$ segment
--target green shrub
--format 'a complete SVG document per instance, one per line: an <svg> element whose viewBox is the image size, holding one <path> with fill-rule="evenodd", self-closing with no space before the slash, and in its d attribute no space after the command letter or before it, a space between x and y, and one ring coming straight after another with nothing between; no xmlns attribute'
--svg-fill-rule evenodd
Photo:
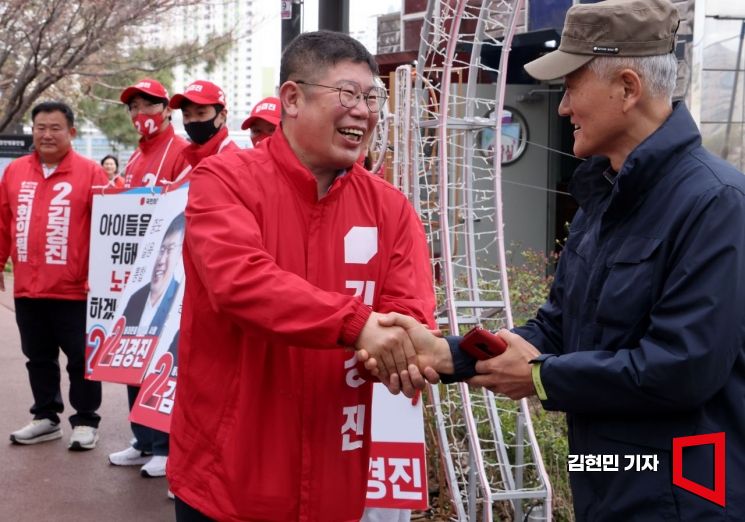
<svg viewBox="0 0 745 522"><path fill-rule="evenodd" d="M531 413L531 417L544 462L553 490L553 518L558 521L573 521L572 499L567 468L568 440L565 413L544 411L536 397L529 400ZM514 325L519 326L535 316L537 310L547 299L553 279L553 270L559 254L553 253L549 255L526 248L519 253L520 259L516 260L513 256L507 268L511 306Z"/></svg>

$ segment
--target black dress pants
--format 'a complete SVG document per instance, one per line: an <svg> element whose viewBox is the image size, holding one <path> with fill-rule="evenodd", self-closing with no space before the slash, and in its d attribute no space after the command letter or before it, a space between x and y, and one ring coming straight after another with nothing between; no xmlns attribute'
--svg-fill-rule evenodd
<svg viewBox="0 0 745 522"><path fill-rule="evenodd" d="M175 502L176 522L214 522L214 520L206 516L181 500L180 498L176 497Z"/></svg>
<svg viewBox="0 0 745 522"><path fill-rule="evenodd" d="M71 408L76 411L69 419L73 427L80 425L98 427L101 418L96 412L101 403L102 394L101 383L85 379L86 315L86 302L56 299L15 298L16 318L20 333L22 350L28 360L26 364L34 401L30 411L36 419L49 419L56 423L60 422L59 414L64 410L60 388L59 349L67 356L67 370L70 383L69 400Z"/></svg>

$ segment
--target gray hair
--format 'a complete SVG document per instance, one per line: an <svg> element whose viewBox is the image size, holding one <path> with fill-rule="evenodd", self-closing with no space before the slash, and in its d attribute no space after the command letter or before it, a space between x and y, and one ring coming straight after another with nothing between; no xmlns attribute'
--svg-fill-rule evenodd
<svg viewBox="0 0 745 522"><path fill-rule="evenodd" d="M639 74L645 87L650 95L655 98L664 98L671 102L674 89L676 85L678 62L676 56L672 53L662 55L631 57L622 57L602 56L594 58L587 65L599 78L608 79L616 72L626 68L631 69Z"/></svg>

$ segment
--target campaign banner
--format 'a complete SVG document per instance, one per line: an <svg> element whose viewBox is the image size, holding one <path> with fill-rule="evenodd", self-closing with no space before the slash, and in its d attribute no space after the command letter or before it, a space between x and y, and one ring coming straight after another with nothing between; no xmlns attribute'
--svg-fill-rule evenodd
<svg viewBox="0 0 745 522"><path fill-rule="evenodd" d="M372 439L366 508L386 508L424 510L428 508L428 493L422 401L409 399L402 395L392 395L383 384L375 383L373 390L371 433Z"/></svg>
<svg viewBox="0 0 745 522"><path fill-rule="evenodd" d="M188 193L188 184L158 196L146 233L142 239L136 260L117 307L115 326L104 341L92 366L91 379L137 385L142 382L159 345L172 340L174 333L179 328L184 278L182 252L185 224L184 212Z"/></svg>
<svg viewBox="0 0 745 522"><path fill-rule="evenodd" d="M144 377L138 395L130 412L129 420L167 433L170 432L171 415L175 401L178 369L177 351L184 284L182 284L177 300L179 304L178 309L174 313L178 316L168 323L161 336L161 340L166 340L158 344Z"/></svg>
<svg viewBox="0 0 745 522"><path fill-rule="evenodd" d="M170 338L170 342L160 344L145 375L138 395L130 413L129 420L167 433L170 432L171 415L175 401L178 369L177 355L178 337L178 329Z"/></svg>
<svg viewBox="0 0 745 522"><path fill-rule="evenodd" d="M161 189L155 188L117 189L107 187L93 196L92 207L89 268L88 277L89 291L87 299L86 330L86 377L90 377L93 361L106 338L111 334L119 301L136 260L141 242L146 232Z"/></svg>

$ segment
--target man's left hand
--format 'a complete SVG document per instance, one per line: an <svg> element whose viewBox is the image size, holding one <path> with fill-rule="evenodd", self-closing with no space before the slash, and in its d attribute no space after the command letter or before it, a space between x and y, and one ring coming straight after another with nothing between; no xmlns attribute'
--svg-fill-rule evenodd
<svg viewBox="0 0 745 522"><path fill-rule="evenodd" d="M500 330L497 334L507 342L508 346L504 353L500 355L487 360L477 362L475 369L480 374L466 381L473 386L482 386L495 393L500 393L514 400L518 400L536 393L532 378L530 361L541 355L535 347L520 336L507 330Z"/></svg>

